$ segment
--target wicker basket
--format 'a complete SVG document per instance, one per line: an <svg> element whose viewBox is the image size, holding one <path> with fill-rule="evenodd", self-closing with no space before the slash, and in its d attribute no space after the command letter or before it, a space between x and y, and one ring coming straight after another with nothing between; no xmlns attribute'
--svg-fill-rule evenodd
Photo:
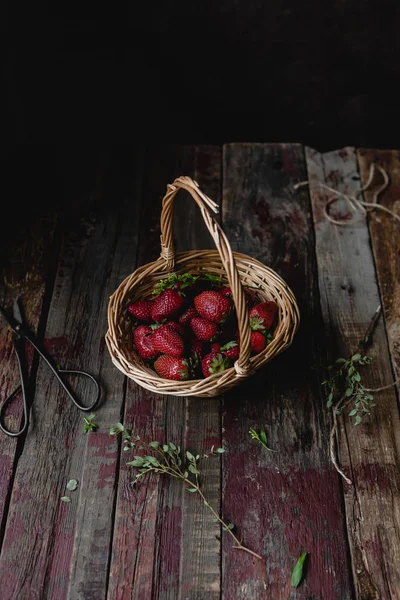
<svg viewBox="0 0 400 600"><path fill-rule="evenodd" d="M211 397L224 393L252 374L291 344L299 323L299 311L293 294L286 284L275 272L249 256L232 251L224 233L209 211L218 212L218 206L200 190L198 184L189 177L183 176L176 179L173 184L167 186L167 192L163 200L161 219L161 255L157 260L141 267L123 281L110 299L108 310L109 329L106 335L106 341L114 365L127 376L149 390L167 395ZM199 380L175 381L162 378L153 370L144 364L133 345L132 322L126 311L127 304L140 298L149 297L156 282L173 270L177 273L189 272L195 274L202 271L218 275L231 286L238 320L240 339L240 356L232 368ZM174 198L180 189L188 191L199 206L206 225L213 238L217 250L193 251L175 254L172 236L172 215ZM279 305L278 318L272 341L260 354L251 357L250 329L248 311L242 286L256 288L259 301L273 300Z"/></svg>

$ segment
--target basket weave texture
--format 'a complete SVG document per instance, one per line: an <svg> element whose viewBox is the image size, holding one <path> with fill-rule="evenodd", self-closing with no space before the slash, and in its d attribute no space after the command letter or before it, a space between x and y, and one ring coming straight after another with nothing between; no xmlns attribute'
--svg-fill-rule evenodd
<svg viewBox="0 0 400 600"><path fill-rule="evenodd" d="M278 274L255 259L232 250L224 233L210 211L218 212L218 206L199 189L198 183L186 176L182 176L167 186L167 192L163 199L161 219L161 253L158 259L139 268L125 279L110 298L108 309L108 331L106 335L106 342L114 365L127 376L145 388L158 393L179 396L190 396L211 397L224 393L241 382L284 350L291 344L299 323L299 312L294 295ZM220 373L198 380L175 381L162 378L153 370L143 363L133 344L132 322L126 311L127 305L141 298L150 297L155 284L172 271L179 273L189 272L193 274L204 272L218 275L231 287L237 315L240 338L240 355L234 366ZM206 225L215 243L216 250L192 251L175 254L172 236L172 218L174 198L180 189L186 189L198 205ZM251 331L247 306L242 286L256 288L256 294L260 301L273 300L278 304L277 324L273 332L273 340L260 354L251 357Z"/></svg>

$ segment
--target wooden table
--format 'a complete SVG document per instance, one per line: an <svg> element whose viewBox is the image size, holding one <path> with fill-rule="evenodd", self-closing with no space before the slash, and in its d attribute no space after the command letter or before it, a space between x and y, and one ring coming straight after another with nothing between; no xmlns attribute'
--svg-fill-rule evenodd
<svg viewBox="0 0 400 600"><path fill-rule="evenodd" d="M1 599L184 600L293 600L400 599L400 441L399 408L394 387L376 395L377 406L358 428L347 415L340 417L337 440L341 465L355 485L346 484L334 469L329 456L329 432L333 421L321 388L318 364L352 353L380 302L384 313L374 333L371 365L364 370L366 384L373 388L392 382L400 367L400 233L397 221L378 210L355 226L338 227L325 220L322 209L330 194L317 185L320 181L340 191L355 192L366 182L371 161L382 165L392 180L379 202L400 212L400 151L343 149L325 154L294 144L231 144L223 147L183 146L133 150L129 165L101 164L91 190L76 190L74 200L81 197L82 209L74 214L41 211L2 251L1 304L8 304L17 296L22 299L28 321L63 367L85 369L99 376L105 393L96 414L97 432L83 434L83 418L50 376L47 367L29 356L37 389L27 436L17 441L0 435ZM290 349L229 394L211 400L156 396L126 379L112 364L104 343L108 297L135 267L156 258L159 251L159 215L166 184L182 173L194 177L207 194L221 204L220 219L234 249L249 254L275 269L290 285L298 300L302 321L296 340ZM120 421L145 438L173 441L198 452L223 444L226 454L205 464L204 489L210 501L234 524L246 544L265 558L263 562L232 548L231 540L195 494L187 494L180 483L154 475L134 489L120 440L108 435L109 427ZM193 202L183 195L176 203L175 222L179 249L213 247ZM11 391L18 380L9 329L0 321L1 398ZM296 591L290 585L292 567L302 551L310 552L304 581ZM249 437L249 427L266 429L273 453L268 453ZM61 502L70 478L80 483L68 504ZM17 428L22 413L16 406L8 421ZM311 186L295 190L293 185L308 178Z"/></svg>

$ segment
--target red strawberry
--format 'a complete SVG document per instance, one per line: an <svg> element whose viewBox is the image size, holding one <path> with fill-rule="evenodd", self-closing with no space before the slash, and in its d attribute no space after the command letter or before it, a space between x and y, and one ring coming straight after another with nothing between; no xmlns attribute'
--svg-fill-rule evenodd
<svg viewBox="0 0 400 600"><path fill-rule="evenodd" d="M185 329L183 325L177 322L173 321L170 321L165 324L172 328L179 333L179 335L183 336L185 333Z"/></svg>
<svg viewBox="0 0 400 600"><path fill-rule="evenodd" d="M230 287L227 286L220 289L219 292L225 297L232 299L233 297L232 291Z"/></svg>
<svg viewBox="0 0 400 600"><path fill-rule="evenodd" d="M185 326L190 324L191 319L197 316L198 316L196 309L192 306L191 305L179 318L179 323Z"/></svg>
<svg viewBox="0 0 400 600"><path fill-rule="evenodd" d="M205 378L213 374L221 372L230 367L230 361L225 356L220 353L211 352L204 357L202 361L202 370Z"/></svg>
<svg viewBox="0 0 400 600"><path fill-rule="evenodd" d="M166 354L170 356L178 358L184 356L184 345L182 337L169 325L161 325L159 328L155 329L152 335L152 342L155 350L160 353Z"/></svg>
<svg viewBox="0 0 400 600"><path fill-rule="evenodd" d="M218 292L214 291L205 291L194 298L194 305L199 315L203 318L219 324L223 323L231 313L233 305L230 300Z"/></svg>
<svg viewBox="0 0 400 600"><path fill-rule="evenodd" d="M196 337L201 340L207 341L211 341L215 337L218 332L218 328L216 324L203 318L196 317L191 320L190 324L193 331Z"/></svg>
<svg viewBox="0 0 400 600"><path fill-rule="evenodd" d="M149 327L145 325L141 325L135 329L134 334L134 342L137 350L141 357L145 359L151 359L156 357L158 353L154 347L152 338L153 330Z"/></svg>
<svg viewBox="0 0 400 600"><path fill-rule="evenodd" d="M272 325L278 308L277 304L273 301L269 301L258 304L251 309L249 313L250 317L250 323L251 327L254 331L258 330L265 331L270 329Z"/></svg>
<svg viewBox="0 0 400 600"><path fill-rule="evenodd" d="M218 353L221 351L221 343L216 342L211 344L211 352Z"/></svg>
<svg viewBox="0 0 400 600"><path fill-rule="evenodd" d="M143 299L135 302L129 305L127 310L137 319L143 322L148 323L152 322L151 310L152 312L152 301L147 300Z"/></svg>
<svg viewBox="0 0 400 600"><path fill-rule="evenodd" d="M191 354L195 354L198 360L201 360L204 356L206 352L206 342L196 338L192 338L189 343L189 349L190 347Z"/></svg>
<svg viewBox="0 0 400 600"><path fill-rule="evenodd" d="M255 301L255 295L253 291L248 289L249 288L244 288L244 293L248 304L249 304ZM230 299L233 299L233 295L232 291L230 287L225 287L219 290L219 292L224 296Z"/></svg>
<svg viewBox="0 0 400 600"><path fill-rule="evenodd" d="M162 355L154 362L154 367L156 371L160 376L165 378L174 380L181 381L189 379L189 365L187 360L183 358L175 358L171 356Z"/></svg>
<svg viewBox="0 0 400 600"><path fill-rule="evenodd" d="M265 335L259 331L252 331L251 334L251 343L252 351L256 354L260 353L266 347L267 343L267 341Z"/></svg>
<svg viewBox="0 0 400 600"><path fill-rule="evenodd" d="M151 314L153 321L160 322L165 319L170 318L176 315L182 307L184 303L184 298L176 290L168 289L161 293L153 302Z"/></svg>
<svg viewBox="0 0 400 600"><path fill-rule="evenodd" d="M235 342L235 341L231 341L221 347L220 349L223 354L228 358L233 361L235 361L239 358L240 350L238 343Z"/></svg>

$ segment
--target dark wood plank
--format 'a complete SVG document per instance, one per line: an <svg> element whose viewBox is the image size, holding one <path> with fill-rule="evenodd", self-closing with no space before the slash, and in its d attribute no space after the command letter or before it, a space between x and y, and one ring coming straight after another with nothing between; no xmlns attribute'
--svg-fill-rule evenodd
<svg viewBox="0 0 400 600"><path fill-rule="evenodd" d="M321 324L309 198L306 190L294 191L293 185L307 177L303 148L298 145L231 144L224 147L223 170L223 226L234 250L243 251L275 269L293 289L299 303L301 326L292 348L225 396L223 423L227 452L223 456L223 513L236 524L245 544L263 556L263 562L232 548L230 536L223 536L223 599L230 600L241 598L282 598L348 600L352 597L347 545L339 479L329 460L328 449L330 418L324 409L317 375L313 367L319 362L322 351ZM290 581L292 569L300 553L310 552L307 574L303 584L292 595ZM276 453L268 453L248 435L249 427L264 428Z"/></svg>
<svg viewBox="0 0 400 600"><path fill-rule="evenodd" d="M393 368L396 374L400 376L400 268L400 223L388 214L380 210L374 210L369 217L369 227L380 292ZM390 185L379 198L379 204L399 214L400 190L400 150L383 150L359 149L357 154L363 186L367 183L371 163L375 163L386 170L390 178ZM364 193L364 197L367 202L373 202L374 186ZM376 184L380 185L382 181L381 177L376 175Z"/></svg>
<svg viewBox="0 0 400 600"><path fill-rule="evenodd" d="M355 427L352 419L347 416L349 408L339 420L338 444L342 467L355 485L344 484L347 525L357 598L391 600L400 598L400 470L399 414L395 390L392 388L376 395L377 405L359 427ZM335 226L324 218L322 209L330 194L320 188L317 183L322 182L342 192L351 194L360 189L360 180L354 148L345 149L321 155L311 149L307 149L307 162L314 218L321 300L325 329L333 356L349 356L362 337L380 301L367 222L345 227ZM372 389L393 381L386 331L381 318L374 332L374 344L368 352L374 359L364 371L366 385ZM348 212L348 207L338 205L332 210Z"/></svg>
<svg viewBox="0 0 400 600"><path fill-rule="evenodd" d="M184 493L183 486L178 482L153 477L133 491L129 484L133 474L125 467L126 457L121 456L121 478L118 493L108 598L120 600L149 598L174 599L187 593L194 599L219 597L219 544L215 537L216 528L196 498ZM147 438L174 441L182 446L189 444L193 449L202 447L202 443L220 443L219 399L203 400L157 396L128 381L124 420L138 434ZM138 264L145 264L159 255L159 223L162 199L167 183L171 183L175 177L184 174L194 177L206 193L218 201L220 185L220 149L213 147L164 147L150 149L145 158L146 170L142 192L143 204L140 229L142 233L139 243ZM177 196L174 227L178 249L207 248L211 243L196 206L188 194L183 193ZM207 467L206 490L219 508L219 461L215 461Z"/></svg>
<svg viewBox="0 0 400 600"><path fill-rule="evenodd" d="M0 577L4 599L43 597L61 600L68 597L81 598L104 598L106 594L108 558L112 532L113 504L118 463L117 447L106 433L110 424L119 420L123 401L123 376L112 367L104 343L108 299L116 284L129 268L129 257L135 257L135 238L138 220L134 217L138 206L131 197L121 197L121 189L109 189L107 197L104 176L91 193L101 210L81 215L79 223L75 221L66 226L46 331L48 346L65 368L79 367L95 374L105 385L103 405L97 410L100 433L83 434L83 416L65 396L44 365L39 366L36 397L32 413L33 419L16 473L0 564ZM79 490L70 493L72 503L66 504L59 501L70 478L79 480ZM92 389L82 384L76 386L78 393L89 401ZM133 212L125 212L130 204Z"/></svg>
<svg viewBox="0 0 400 600"><path fill-rule="evenodd" d="M2 231L0 291L0 304L11 307L13 299L20 298L25 309L24 317L33 332L37 332L42 313L47 274L51 280L49 271L53 256L57 254L57 243L54 238L57 219L56 215L39 214L36 218L27 220L20 219L12 228L12 239L9 231ZM3 534L8 510L8 506L17 458L17 446L19 453L23 446L23 439L18 440L0 434L0 541ZM1 366L0 383L0 403L19 385L19 375L12 342L11 331L4 319L0 318L0 362ZM22 398L20 397L7 409L6 425L14 431L19 430L22 422ZM33 355L28 346L27 363L30 370L32 363Z"/></svg>

